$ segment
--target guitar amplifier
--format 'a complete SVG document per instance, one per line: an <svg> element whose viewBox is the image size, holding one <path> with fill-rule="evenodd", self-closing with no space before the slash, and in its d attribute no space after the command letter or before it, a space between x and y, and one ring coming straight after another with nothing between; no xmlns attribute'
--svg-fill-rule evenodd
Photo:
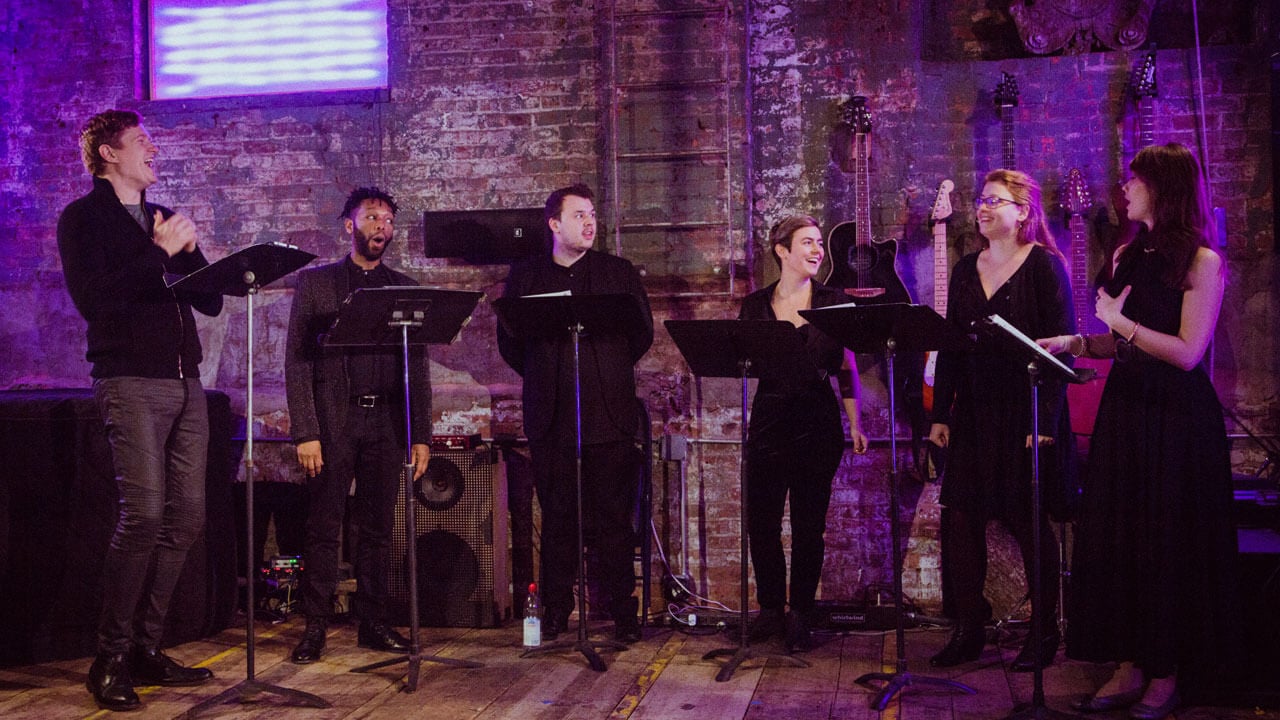
<svg viewBox="0 0 1280 720"><path fill-rule="evenodd" d="M507 497L505 485L505 468L496 449L479 441L479 436L436 436L432 442L432 455L426 472L414 483L415 547L420 625L440 627L495 627L511 617L512 594L510 589ZM389 608L394 624L409 625L409 572L406 531L407 517L403 493L396 506L391 551Z"/></svg>

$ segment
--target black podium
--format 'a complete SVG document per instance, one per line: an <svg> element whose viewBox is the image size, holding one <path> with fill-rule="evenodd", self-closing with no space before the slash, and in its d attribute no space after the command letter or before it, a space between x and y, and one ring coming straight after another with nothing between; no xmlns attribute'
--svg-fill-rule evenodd
<svg viewBox="0 0 1280 720"><path fill-rule="evenodd" d="M252 519L254 512L253 418L253 388L254 366L253 298L260 288L306 265L317 256L293 246L279 243L265 243L247 247L168 284L173 290L223 294L246 298L247 348L246 389L246 516ZM207 708L233 700L243 703L253 701L262 693L272 693L285 699L287 704L328 709L330 703L312 694L264 683L255 679L255 585L260 559L254 556L253 523L248 522L246 534L246 679L239 684L197 705L184 714L184 718L195 718Z"/></svg>
<svg viewBox="0 0 1280 720"><path fill-rule="evenodd" d="M895 402L895 352L960 351L972 346L969 338L929 307L902 303L863 306L843 305L799 311L801 316L854 352L884 352L888 372L891 466L889 481L894 601L896 605L896 673L866 673L855 680L865 686L877 681L886 683L870 704L875 710L883 710L898 691L912 685L939 685L971 694L977 692L965 684L947 679L914 675L908 671L905 653L905 636L902 582L902 554L900 546L899 483Z"/></svg>
<svg viewBox="0 0 1280 720"><path fill-rule="evenodd" d="M1055 711L1045 706L1042 659L1043 615L1041 577L1041 515L1040 454L1035 447L1031 453L1031 465L1033 561L1033 577L1029 578L1032 606L1031 646L1035 650L1032 701L1017 706L1006 720L1068 720L1078 715ZM1030 388L1031 438L1039 438L1038 394L1045 375L1065 382L1081 384L1093 378L1095 371L1091 369L1074 370L1040 347L1031 339L999 315L991 315L986 321L989 328L1008 339L1009 352L1027 357Z"/></svg>
<svg viewBox="0 0 1280 720"><path fill-rule="evenodd" d="M752 658L774 659L800 667L809 667L809 662L788 654L760 652L750 646L748 640L748 602L749 502L747 476L748 408L748 378L816 378L820 372L805 350L802 337L791 323L784 321L752 320L667 320L664 324L696 376L735 378L741 379L741 449L739 461L741 537L740 554L740 630L738 646L714 649L704 654L703 659L730 656L715 677L718 682L728 681L742 663Z"/></svg>
<svg viewBox="0 0 1280 720"><path fill-rule="evenodd" d="M584 656L592 670L603 673L607 668L595 648L623 650L627 645L611 640L588 640L586 626L586 566L584 546L582 474L582 422L581 403L580 340L582 336L620 334L647 321L636 297L626 294L580 295L553 294L549 295L502 298L493 303L498 319L512 336L528 340L556 340L568 336L572 343L575 421L575 468L577 500L577 576L578 626L575 640L559 640L523 651L520 657L532 657L568 648L576 650Z"/></svg>
<svg viewBox="0 0 1280 720"><path fill-rule="evenodd" d="M422 654L419 637L420 624L416 550L417 540L412 447L412 418L409 345L448 344L454 340L472 313L482 293L443 290L412 286L356 289L343 303L327 334L322 337L321 344L326 347L385 347L397 345L401 347L406 460L401 472L405 506L405 525L410 618L410 652L407 657L398 657L354 668L350 672L365 672L405 662L408 666L404 691L412 694L417 688L420 663L426 661L464 668L479 668L481 663ZM422 438L423 443L429 443L431 438Z"/></svg>

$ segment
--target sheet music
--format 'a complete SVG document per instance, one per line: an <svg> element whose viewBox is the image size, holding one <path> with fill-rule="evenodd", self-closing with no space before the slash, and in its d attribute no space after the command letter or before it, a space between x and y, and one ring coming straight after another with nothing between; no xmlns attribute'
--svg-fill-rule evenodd
<svg viewBox="0 0 1280 720"><path fill-rule="evenodd" d="M1054 365L1071 377L1076 377L1078 373L1040 346L1036 342L1006 320L997 314L993 314L987 319L1021 343L1029 348L1035 353L1037 358L1044 360Z"/></svg>

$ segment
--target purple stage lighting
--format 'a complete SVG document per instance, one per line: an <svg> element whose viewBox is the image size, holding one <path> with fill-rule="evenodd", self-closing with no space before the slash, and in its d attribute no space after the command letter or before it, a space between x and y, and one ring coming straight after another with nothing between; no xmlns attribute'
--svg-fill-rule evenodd
<svg viewBox="0 0 1280 720"><path fill-rule="evenodd" d="M385 0L269 0L248 3L225 0L151 0L150 6L151 52L151 98L156 99L204 98L314 91L380 88L387 85L387 36Z"/></svg>

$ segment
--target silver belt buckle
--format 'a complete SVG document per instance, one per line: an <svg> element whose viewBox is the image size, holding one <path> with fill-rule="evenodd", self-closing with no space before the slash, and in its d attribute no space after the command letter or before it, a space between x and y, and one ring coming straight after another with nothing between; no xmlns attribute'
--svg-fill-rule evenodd
<svg viewBox="0 0 1280 720"><path fill-rule="evenodd" d="M372 408L376 406L378 398L376 395L363 395L356 398L356 404L362 408Z"/></svg>

